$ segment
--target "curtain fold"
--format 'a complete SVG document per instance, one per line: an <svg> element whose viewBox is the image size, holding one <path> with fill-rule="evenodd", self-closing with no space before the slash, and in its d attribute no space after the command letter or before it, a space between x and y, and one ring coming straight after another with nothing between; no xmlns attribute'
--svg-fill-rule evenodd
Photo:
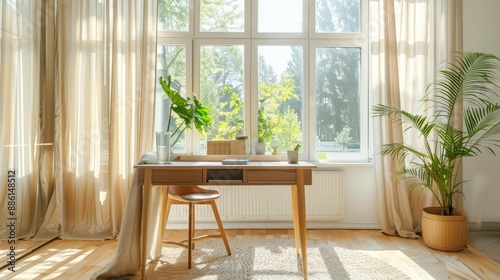
<svg viewBox="0 0 500 280"><path fill-rule="evenodd" d="M7 187L7 170L16 169L17 190L16 197L17 221L16 238L49 239L56 237L71 239L99 239L114 238L119 234L123 213L133 174L133 166L143 153L153 148L153 130L156 60L156 1L116 1L110 0L70 1L43 0L39 1L0 1L1 47L0 51L1 95L1 131L0 142L3 152L0 163L0 176L3 187ZM0 208L7 209L7 193L1 191L0 196ZM0 229L0 239L7 239L6 227ZM8 215L1 211L1 219L7 221Z"/></svg>
<svg viewBox="0 0 500 280"><path fill-rule="evenodd" d="M50 193L50 177L43 168L45 159L50 158L51 144L45 143L40 131L42 120L43 110L41 105L42 97L40 91L40 68L41 64L40 51L40 32L41 18L36 15L41 8L40 1L0 1L0 146L1 150L0 163L0 218L5 226L13 221L15 225L15 235L6 226L0 227L0 239L13 238L28 238L34 235L43 219L46 202ZM8 178L14 178L13 182L7 182Z"/></svg>
<svg viewBox="0 0 500 280"><path fill-rule="evenodd" d="M60 9L62 14L59 21L58 58L60 65L58 73L72 73L72 75L62 75L58 80L60 84L59 91L61 106L61 139L55 143L60 150L61 179L58 186L67 205L63 217L63 238L115 238L119 231L132 177L132 168L143 152L151 149L153 141L153 119L155 76L156 38L156 23L156 1L130 1L78 1L65 4Z"/></svg>
<svg viewBox="0 0 500 280"><path fill-rule="evenodd" d="M107 20L110 22L108 32L109 50L110 56L109 60L110 114L109 149L110 153L109 164L109 181L110 191L109 195L113 198L110 202L111 217L114 222L112 231L116 234L120 227L128 193L128 189L131 184L133 174L131 168L139 159L144 152L152 150L154 130L154 105L156 80L156 36L157 0L147 0L139 1L131 0L125 1L117 0L108 2L114 13L109 15ZM125 188L126 192L121 191Z"/></svg>
<svg viewBox="0 0 500 280"><path fill-rule="evenodd" d="M462 50L462 2L453 0L370 0L371 86L374 104L384 104L410 111L418 112L422 110L420 100L424 97L426 84L434 77L441 62ZM384 143L401 142L418 145L418 136L411 131L406 131L395 120L378 118L373 120L374 136L374 165L381 227L383 232L387 234L411 238L416 238L420 230L421 212L424 206L432 204L431 197L417 188L410 191L407 182L397 182L396 174L401 163L393 160L389 157L381 157L379 153L381 147ZM462 120L458 115L457 120Z"/></svg>

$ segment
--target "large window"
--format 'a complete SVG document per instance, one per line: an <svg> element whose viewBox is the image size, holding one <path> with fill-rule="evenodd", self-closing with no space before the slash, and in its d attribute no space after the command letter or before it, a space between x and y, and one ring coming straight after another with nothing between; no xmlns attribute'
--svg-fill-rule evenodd
<svg viewBox="0 0 500 280"><path fill-rule="evenodd" d="M190 96L194 93L211 108L213 123L208 134L202 136L193 131L188 131L176 144L174 152L193 154L206 154L206 140L228 140L247 135L247 154L254 154L254 143L258 141L269 143L274 140L281 142L277 152L284 153L298 144L302 144L301 159L330 161L361 160L368 158L368 138L367 41L367 0L217 0L160 0L158 20L159 30L157 72L160 77L171 75L174 87L183 94ZM156 130L163 130L168 112L168 100L162 99L163 93L158 85L157 98ZM268 146L267 154L273 150Z"/></svg>

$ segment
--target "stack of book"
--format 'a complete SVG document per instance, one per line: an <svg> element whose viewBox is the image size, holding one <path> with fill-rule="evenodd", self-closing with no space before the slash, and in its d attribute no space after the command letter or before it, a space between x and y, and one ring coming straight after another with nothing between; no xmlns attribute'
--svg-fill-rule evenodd
<svg viewBox="0 0 500 280"><path fill-rule="evenodd" d="M249 161L248 159L226 159L222 161L223 166L224 165L248 165Z"/></svg>

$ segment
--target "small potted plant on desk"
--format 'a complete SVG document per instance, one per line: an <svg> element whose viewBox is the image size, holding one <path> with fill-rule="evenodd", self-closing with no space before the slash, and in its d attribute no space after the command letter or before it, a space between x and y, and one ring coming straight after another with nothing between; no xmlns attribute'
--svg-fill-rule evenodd
<svg viewBox="0 0 500 280"><path fill-rule="evenodd" d="M405 129L416 130L422 142L422 148L416 147L403 143L391 143L382 145L381 154L399 160L401 168L398 174L400 180L411 179L411 187L419 186L430 191L440 206L423 208L422 216L422 234L426 245L432 248L445 251L460 251L466 246L468 227L467 217L463 210L455 207L456 194L462 194L462 181L459 172L464 157L476 156L485 150L494 154L493 148L500 146L500 106L492 100L499 95L494 91L498 89L494 80L500 70L498 57L490 54L472 52L460 54L448 63L447 67L439 72L437 79L428 85L426 98L424 100L433 114L429 117L417 114L380 104L373 107L374 117L394 117L405 125ZM454 124L453 119L463 103L463 130L461 124Z"/></svg>
<svg viewBox="0 0 500 280"><path fill-rule="evenodd" d="M171 77L169 74L166 81L161 77L159 78L159 82L165 94L164 98L168 98L170 102L168 119L166 129L166 134L168 135L168 139L172 139L167 146L171 148L180 140L180 138L187 129L192 129L193 127L202 134L207 132L211 124L212 118L210 114L210 108L202 104L201 100L194 95L192 99L189 97L184 97L177 91L171 88ZM174 115L175 121L172 122ZM174 132L170 132L172 128Z"/></svg>

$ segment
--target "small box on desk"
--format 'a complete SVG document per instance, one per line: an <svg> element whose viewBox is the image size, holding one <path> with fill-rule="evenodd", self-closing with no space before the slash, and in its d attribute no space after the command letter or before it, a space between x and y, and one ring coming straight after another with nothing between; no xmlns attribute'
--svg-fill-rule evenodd
<svg viewBox="0 0 500 280"><path fill-rule="evenodd" d="M245 140L208 140L207 143L207 155L245 155Z"/></svg>
<svg viewBox="0 0 500 280"><path fill-rule="evenodd" d="M230 140L230 147L231 155L245 155L245 140Z"/></svg>
<svg viewBox="0 0 500 280"><path fill-rule="evenodd" d="M219 150L218 152L216 148L217 144L217 141L209 141L211 140L207 141L207 155L214 155L218 154Z"/></svg>
<svg viewBox="0 0 500 280"><path fill-rule="evenodd" d="M207 141L207 155L229 155L230 153L230 143L229 141L221 140L211 140Z"/></svg>

